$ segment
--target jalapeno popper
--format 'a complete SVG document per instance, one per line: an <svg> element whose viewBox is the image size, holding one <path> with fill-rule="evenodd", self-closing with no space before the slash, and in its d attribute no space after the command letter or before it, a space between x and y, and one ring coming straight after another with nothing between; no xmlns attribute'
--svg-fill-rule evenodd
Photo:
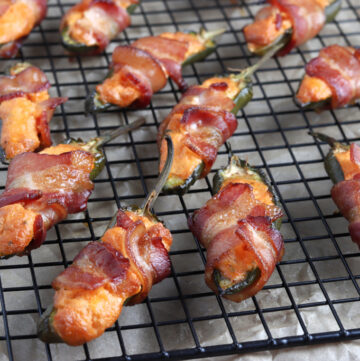
<svg viewBox="0 0 360 361"><path fill-rule="evenodd" d="M182 66L204 59L215 50L216 45L212 39L225 31L223 29L211 32L202 29L199 33L185 33L181 32L171 33L167 32L159 35L142 38L129 45L115 47L109 73L107 77L88 98L85 105L86 112L94 112L103 110L111 106L143 108L149 105L152 95L166 85L168 77L172 78L181 90L185 90L186 84L182 76Z"/></svg>
<svg viewBox="0 0 360 361"><path fill-rule="evenodd" d="M1 142L1 146L5 152L6 158L10 159L21 153L38 150L50 146L52 143L50 135L49 123L56 107L65 102L68 98L50 98L48 91L50 84L45 74L38 68L28 63L19 63L10 68L9 75L0 77L0 117L2 121Z"/></svg>
<svg viewBox="0 0 360 361"><path fill-rule="evenodd" d="M105 136L93 139L86 143L79 140L70 139L67 144L62 144L44 149L41 153L27 152L14 157L9 166L5 190L0 196L0 257L9 257L15 255L23 255L40 246L45 239L47 230L66 218L68 214L76 213L86 210L87 202L93 190L93 184L91 180L96 177L104 165L105 160L103 152L99 147L120 134L134 129L143 123L143 118L129 126L122 127L113 133Z"/></svg>
<svg viewBox="0 0 360 361"><path fill-rule="evenodd" d="M207 261L205 269L205 280L207 284L213 291L230 300L238 302L254 295L261 290L270 277L277 263L281 260L284 250L283 240L279 230L281 223L282 211L278 204L278 199L265 175L237 157L232 155L229 165L214 176L214 189L216 193L202 208L194 212L188 221L190 229L194 235L207 250Z"/></svg>
<svg viewBox="0 0 360 361"><path fill-rule="evenodd" d="M21 45L24 40L35 26L39 25L45 16L47 11L47 0L4 0L1 2L0 15L0 57L7 58L11 58L16 56Z"/></svg>
<svg viewBox="0 0 360 361"><path fill-rule="evenodd" d="M349 230L352 241L356 243L360 247L360 147L356 144L347 145L339 143L335 139L320 133L309 133L313 136L329 144L331 148L324 161L325 169L334 184L331 191L331 197L342 214L349 222Z"/></svg>
<svg viewBox="0 0 360 361"><path fill-rule="evenodd" d="M160 125L158 135L158 142L160 149L160 171L166 158L166 149L163 137L166 132L170 132L174 145L174 162L167 181L163 189L164 193L173 193L184 194L197 179L205 177L210 171L212 166L216 159L218 150L235 131L237 127L236 113L252 99L252 86L251 75L280 48L274 46L259 62L237 74L214 77L206 80L200 85L190 87L183 95L180 101Z"/></svg>
<svg viewBox="0 0 360 361"><path fill-rule="evenodd" d="M70 345L80 345L99 336L118 319L124 304L129 305L134 305L145 299L152 286L159 282L170 274L170 261L168 253L172 242L172 236L169 230L151 213L150 209L162 187L164 177L161 175L156 188L148 197L141 209L135 208L123 208L118 211L115 225L107 230L101 239L97 242L90 242L75 258L72 264L53 281L52 285L55 290L54 305L50 307L41 317L38 328L38 336L45 342L65 342ZM169 157L163 172L168 171L172 158L172 146L168 137L166 142L169 146Z"/></svg>
<svg viewBox="0 0 360 361"><path fill-rule="evenodd" d="M244 28L245 39L248 45L249 51L258 55L262 55L278 44L283 45L277 55L286 55L294 48L303 44L317 35L326 23L332 21L340 9L342 0L268 0L269 5L259 10L255 17L255 21Z"/></svg>
<svg viewBox="0 0 360 361"><path fill-rule="evenodd" d="M306 66L306 74L302 81L295 97L295 101L298 106L304 109L312 109L316 110L333 109L352 104L360 98L360 50L350 47L345 47L338 45L331 45L321 50L318 57L311 60Z"/></svg>
<svg viewBox="0 0 360 361"><path fill-rule="evenodd" d="M116 37L121 32L130 25L130 15L136 8L139 0L82 0L80 3L72 7L65 15L62 19L60 29L63 46L72 54L78 55L93 54L98 54L105 50L110 41Z"/></svg>

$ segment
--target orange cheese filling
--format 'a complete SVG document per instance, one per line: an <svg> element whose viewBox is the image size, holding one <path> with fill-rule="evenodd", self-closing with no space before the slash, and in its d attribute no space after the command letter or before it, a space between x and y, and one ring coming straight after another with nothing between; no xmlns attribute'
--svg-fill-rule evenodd
<svg viewBox="0 0 360 361"><path fill-rule="evenodd" d="M34 26L36 22L36 15L33 8L25 2L17 1L12 3L8 9L0 17L0 44L9 43L7 42L13 41L28 35Z"/></svg>
<svg viewBox="0 0 360 361"><path fill-rule="evenodd" d="M3 120L1 136L1 145L5 151L7 158L12 158L21 153L37 149L40 145L40 140L38 135L36 118L41 115L41 110L36 104L24 97L19 97L5 101L0 104L0 118Z"/></svg>
<svg viewBox="0 0 360 361"><path fill-rule="evenodd" d="M243 176L239 177L237 176L233 176L235 177L230 177L225 180L222 184L221 189L225 187L227 184L232 183L244 183L249 184L252 188L255 199L267 205L274 205L273 196L269 189L267 185L260 181L255 179L250 176Z"/></svg>
<svg viewBox="0 0 360 361"><path fill-rule="evenodd" d="M322 80L318 78L305 75L301 83L298 91L296 95L297 100L302 104L308 104L314 102L318 102L330 98L332 95L331 88Z"/></svg>
<svg viewBox="0 0 360 361"><path fill-rule="evenodd" d="M355 162L351 161L350 152L350 150L346 151L335 151L335 156L340 165L344 175L344 179L347 180L351 180L356 174L360 173L360 166L355 163Z"/></svg>
<svg viewBox="0 0 360 361"><path fill-rule="evenodd" d="M0 208L0 256L4 256L22 252L26 248L33 238L34 234L34 224L37 213L25 208L19 203L8 205Z"/></svg>
<svg viewBox="0 0 360 361"><path fill-rule="evenodd" d="M251 24L245 27L245 32L259 34L257 42L248 42L247 46L250 51L253 52L257 51L259 49L269 45L273 43L289 29L293 26L287 14L282 12L276 8L274 8L274 11L270 12L265 17L261 16L257 19ZM278 20L279 16L282 20L280 26L278 24Z"/></svg>

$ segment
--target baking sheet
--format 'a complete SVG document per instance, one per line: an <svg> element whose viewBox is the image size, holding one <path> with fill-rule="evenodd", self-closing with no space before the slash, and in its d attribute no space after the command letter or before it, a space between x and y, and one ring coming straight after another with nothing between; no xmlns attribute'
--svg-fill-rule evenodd
<svg viewBox="0 0 360 361"><path fill-rule="evenodd" d="M39 28L32 32L22 49L22 58L44 69L52 84L51 93L55 96L69 96L69 101L58 110L51 123L52 137L58 143L67 136L89 138L140 116L146 116L146 125L129 136L122 136L105 148L108 164L97 180L87 212L72 216L49 232L45 244L28 257L14 258L0 262L1 291L0 360L43 360L75 360L92 359L225 345L318 333L358 329L360 324L358 279L360 272L359 252L348 236L346 220L333 213L337 210L329 196L331 184L322 166L322 159L327 150L326 146L319 148L307 134L309 128L327 133L339 139L359 140L359 106L318 114L312 112L300 113L291 100L303 73L303 65L323 46L333 44L360 46L359 0L345 0L336 22L326 25L320 36L286 57L269 61L254 79L254 99L239 115L239 127L230 141L233 150L253 164L263 168L277 185L286 213L282 230L286 242L285 255L265 288L253 298L238 304L217 298L206 286L203 280L205 254L187 229L186 216L210 199L213 172L227 162L226 148L222 147L212 173L208 178L197 182L190 193L184 196L160 196L154 208L173 233L174 239L171 255L173 275L152 289L146 303L124 309L117 324L98 339L83 347L60 345L46 346L36 338L36 324L41 310L52 302L51 281L88 242L101 236L109 219L120 204L139 204L156 180L158 154L156 144L157 127L181 96L172 83L154 97L151 106L146 110L121 112L114 111L85 118L83 111L84 96L105 76L114 47L147 35L167 31L197 29L205 23L208 29L227 28L217 52L204 62L184 69L188 82L193 85L215 73L220 74L228 67L243 68L257 60L247 54L241 29L248 23L261 5L258 1L214 1L144 0L132 18L133 24L109 46L106 54L95 57L67 59L61 46L58 29L61 16L74 2L49 0L48 15ZM351 359L359 352L359 341L270 352L243 356L241 360L289 360L301 357L332 360ZM0 185L5 186L6 168L1 166ZM4 61L0 62L2 70L14 61ZM232 356L225 359L236 360L240 356Z"/></svg>

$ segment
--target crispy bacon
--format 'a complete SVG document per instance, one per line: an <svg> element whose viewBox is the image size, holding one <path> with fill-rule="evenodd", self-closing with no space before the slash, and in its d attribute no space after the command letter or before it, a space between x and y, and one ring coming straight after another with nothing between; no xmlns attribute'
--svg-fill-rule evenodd
<svg viewBox="0 0 360 361"><path fill-rule="evenodd" d="M168 77L172 78L177 84L181 90L185 90L187 86L182 76L182 64L186 58L190 45L190 40L185 37L181 38L181 33L175 33L174 36L179 35L180 40L166 38L161 35L143 38L139 39L129 46L119 46L113 51L111 70L113 74L109 77L101 84L96 87L102 101L106 103L116 104L121 107L126 107L130 105L136 108L145 107L150 103L152 94L163 88L166 84ZM124 74L124 67L126 70L126 75Z"/></svg>
<svg viewBox="0 0 360 361"><path fill-rule="evenodd" d="M331 192L332 198L342 214L349 222L349 229L350 235L353 241L360 247L360 183L360 179L354 179L342 181L338 183L332 188Z"/></svg>
<svg viewBox="0 0 360 361"><path fill-rule="evenodd" d="M105 233L100 242L91 242L75 257L74 262L53 281L52 286L56 290L54 306L55 310L52 326L64 341L72 345L79 345L99 336L117 320L126 299L128 304L135 304L141 302L147 295L153 285L169 275L170 271L170 261L168 253L172 240L170 232L160 223L154 223L150 219L131 211L118 210L116 225ZM98 307L102 303L107 307Z"/></svg>
<svg viewBox="0 0 360 361"><path fill-rule="evenodd" d="M268 0L269 5L263 8L256 14L255 21L244 28L244 33L247 43L255 48L269 46L291 28L291 39L278 53L278 55L286 55L294 48L303 44L317 35L321 30L326 22L326 18L324 10L325 6L313 0Z"/></svg>
<svg viewBox="0 0 360 361"><path fill-rule="evenodd" d="M94 165L94 159L90 153L80 150L57 155L53 155L29 153L24 153L15 157L10 164L5 190L0 196L0 205L2 210L6 207L7 212L1 214L0 221L2 232L0 232L0 255L12 255L12 247L8 244L13 244L17 254L24 253L35 246L39 246L46 236L46 231L55 224L66 218L68 213L76 213L86 209L87 201L93 189L93 184L90 180L89 176ZM22 205L25 212L40 216L33 219L33 224L26 223L23 225L24 229L33 229L33 232L28 232L28 238L23 239L24 234L12 238L4 231L12 225L6 225L7 214L12 212L12 205ZM16 248L18 242L22 242L24 246L21 252Z"/></svg>
<svg viewBox="0 0 360 361"><path fill-rule="evenodd" d="M187 134L185 141L186 146L199 155L204 162L205 163L204 174L208 174L217 156L217 152L221 145L233 134L237 127L237 123L235 115L229 112L223 110L219 111L211 110L207 108L194 107L186 110L181 118L180 123L184 127Z"/></svg>
<svg viewBox="0 0 360 361"><path fill-rule="evenodd" d="M285 55L291 51L294 48L302 44L316 36L322 29L326 21L324 9L313 0L303 0L300 2L297 0L269 0L268 2L272 5L278 7L283 12L287 14L291 21L292 25L292 37L290 42L279 53L279 55Z"/></svg>
<svg viewBox="0 0 360 361"><path fill-rule="evenodd" d="M163 137L167 130L171 130L175 149L175 158L172 169L177 166L177 162L181 162L182 150L185 147L195 154L204 162L205 166L200 177L205 177L209 172L216 158L218 149L235 132L237 125L236 117L230 111L234 106L234 102L226 94L227 86L221 85L214 83L207 87L201 86L194 86L189 88L184 94L180 102L160 125L158 135L158 141L159 145L164 144ZM161 152L160 168L161 168L167 153ZM175 140L175 134L179 140Z"/></svg>
<svg viewBox="0 0 360 361"><path fill-rule="evenodd" d="M125 8L132 4L137 4L138 0L131 0L127 2L108 0L83 0L82 2L72 7L65 15L62 20L60 28L61 32L65 28L69 28L69 35L76 41L90 47L95 45L98 47L91 52L95 54L102 52L114 37L130 25L130 16Z"/></svg>
<svg viewBox="0 0 360 361"><path fill-rule="evenodd" d="M208 286L216 292L220 291L214 280L214 271L220 269L222 265L226 265L231 257L235 258L234 262L239 263L245 270L247 265L258 268L262 274L259 278L240 292L225 295L225 297L237 302L252 296L262 288L271 275L277 262L281 259L283 252L283 241L280 232L272 228L272 223L282 216L281 209L274 205L267 205L256 199L251 186L245 183L235 183L231 182L225 186L199 210L195 211L188 221L190 230L207 250L207 261L205 271L205 279Z"/></svg>
<svg viewBox="0 0 360 361"><path fill-rule="evenodd" d="M0 102L11 99L17 97L23 96L27 94L35 93L46 90L50 88L50 84L46 76L43 71L38 68L34 66L30 66L16 75L4 76L0 76Z"/></svg>
<svg viewBox="0 0 360 361"><path fill-rule="evenodd" d="M115 289L122 282L130 266L129 260L126 258L111 245L103 242L90 242L75 258L71 266L66 269L59 275L55 279L52 283L52 287L55 289L59 289L63 287L75 289L87 289L92 290L100 287L109 282Z"/></svg>
<svg viewBox="0 0 360 361"><path fill-rule="evenodd" d="M360 98L360 60L354 48L337 45L333 45L325 48L320 51L319 56L311 60L306 66L306 74L311 77L315 77L322 80L331 88L332 96L332 100L331 107L334 108L345 106Z"/></svg>

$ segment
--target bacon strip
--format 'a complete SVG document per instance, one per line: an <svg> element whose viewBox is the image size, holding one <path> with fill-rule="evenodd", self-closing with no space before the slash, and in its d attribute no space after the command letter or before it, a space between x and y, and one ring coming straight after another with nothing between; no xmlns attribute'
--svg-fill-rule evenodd
<svg viewBox="0 0 360 361"><path fill-rule="evenodd" d="M287 14L292 23L292 37L290 41L279 53L279 55L285 55L291 51L294 48L302 44L316 36L322 29L326 21L324 9L313 0L267 0L270 4L279 8L283 12Z"/></svg>
<svg viewBox="0 0 360 361"><path fill-rule="evenodd" d="M196 154L206 164L200 177L205 177L209 172L216 159L218 150L223 143L235 132L237 125L237 118L229 111L234 107L234 103L226 94L227 84L219 84L215 83L207 87L194 86L189 88L184 94L180 102L174 108L167 118L163 121L159 128L158 139L159 144L164 144L163 137L168 129L172 132L173 143L176 135L180 140L174 143L175 151L175 159L173 164L173 168L177 165L177 157L181 156L181 148L186 147ZM167 153L161 152L161 156L160 165L162 165Z"/></svg>
<svg viewBox="0 0 360 361"><path fill-rule="evenodd" d="M94 159L90 153L79 150L58 155L53 155L29 153L24 153L15 157L9 167L5 190L0 196L0 204L2 212L0 218L0 255L13 255L11 244L17 249L16 254L24 253L40 245L45 238L47 230L67 217L67 214L80 212L86 209L88 199L94 186L89 177L94 165ZM39 215L31 223L24 223L24 233L14 237L9 237L7 231L11 228L11 224L5 224L10 219L6 216L11 213L13 208L20 204L27 214ZM17 248L18 243L25 244L21 252ZM34 231L26 233L25 228Z"/></svg>
<svg viewBox="0 0 360 361"><path fill-rule="evenodd" d="M147 295L153 284L157 283L170 274L170 261L168 253L172 240L170 232L160 223L156 223L145 217L129 211L118 210L116 226L106 231L100 242L91 242L75 257L74 262L53 281L52 286L56 290L54 306L55 310L52 326L63 340L71 345L79 345L101 335L104 331L114 323L120 314L124 301L127 300L127 304L135 304L141 302ZM100 304L106 306L101 308Z"/></svg>
<svg viewBox="0 0 360 361"><path fill-rule="evenodd" d="M342 107L351 103L360 97L360 60L354 48L348 47L343 47L339 45L332 45L321 50L318 57L311 60L306 66L306 74L312 77L320 78L322 80L331 88L332 96L332 100L331 107L334 108Z"/></svg>
<svg viewBox="0 0 360 361"><path fill-rule="evenodd" d="M0 102L14 98L23 96L27 94L35 93L46 90L50 88L50 84L46 76L43 71L38 68L34 66L30 66L16 75L4 76L0 76Z"/></svg>
<svg viewBox="0 0 360 361"><path fill-rule="evenodd" d="M104 50L111 40L130 25L130 16L125 8L132 4L137 4L138 0L131 0L127 2L123 1L103 0L83 0L82 2L72 7L65 15L62 20L60 28L61 32L65 28L69 28L69 35L76 41L90 47L95 45L98 47L91 52L94 54L100 53Z"/></svg>
<svg viewBox="0 0 360 361"><path fill-rule="evenodd" d="M270 277L277 262L281 259L283 252L283 241L280 232L272 228L272 223L283 215L277 206L265 204L255 199L252 187L248 184L231 182L224 187L200 209L196 211L188 220L189 227L193 234L207 250L207 261L205 271L205 279L208 286L215 292L219 291L213 279L214 270L219 269L223 262L228 262L227 258L232 255L236 257L236 262L255 266L261 270L261 277L240 292L230 295L223 296L237 302L252 296L260 290Z"/></svg>

